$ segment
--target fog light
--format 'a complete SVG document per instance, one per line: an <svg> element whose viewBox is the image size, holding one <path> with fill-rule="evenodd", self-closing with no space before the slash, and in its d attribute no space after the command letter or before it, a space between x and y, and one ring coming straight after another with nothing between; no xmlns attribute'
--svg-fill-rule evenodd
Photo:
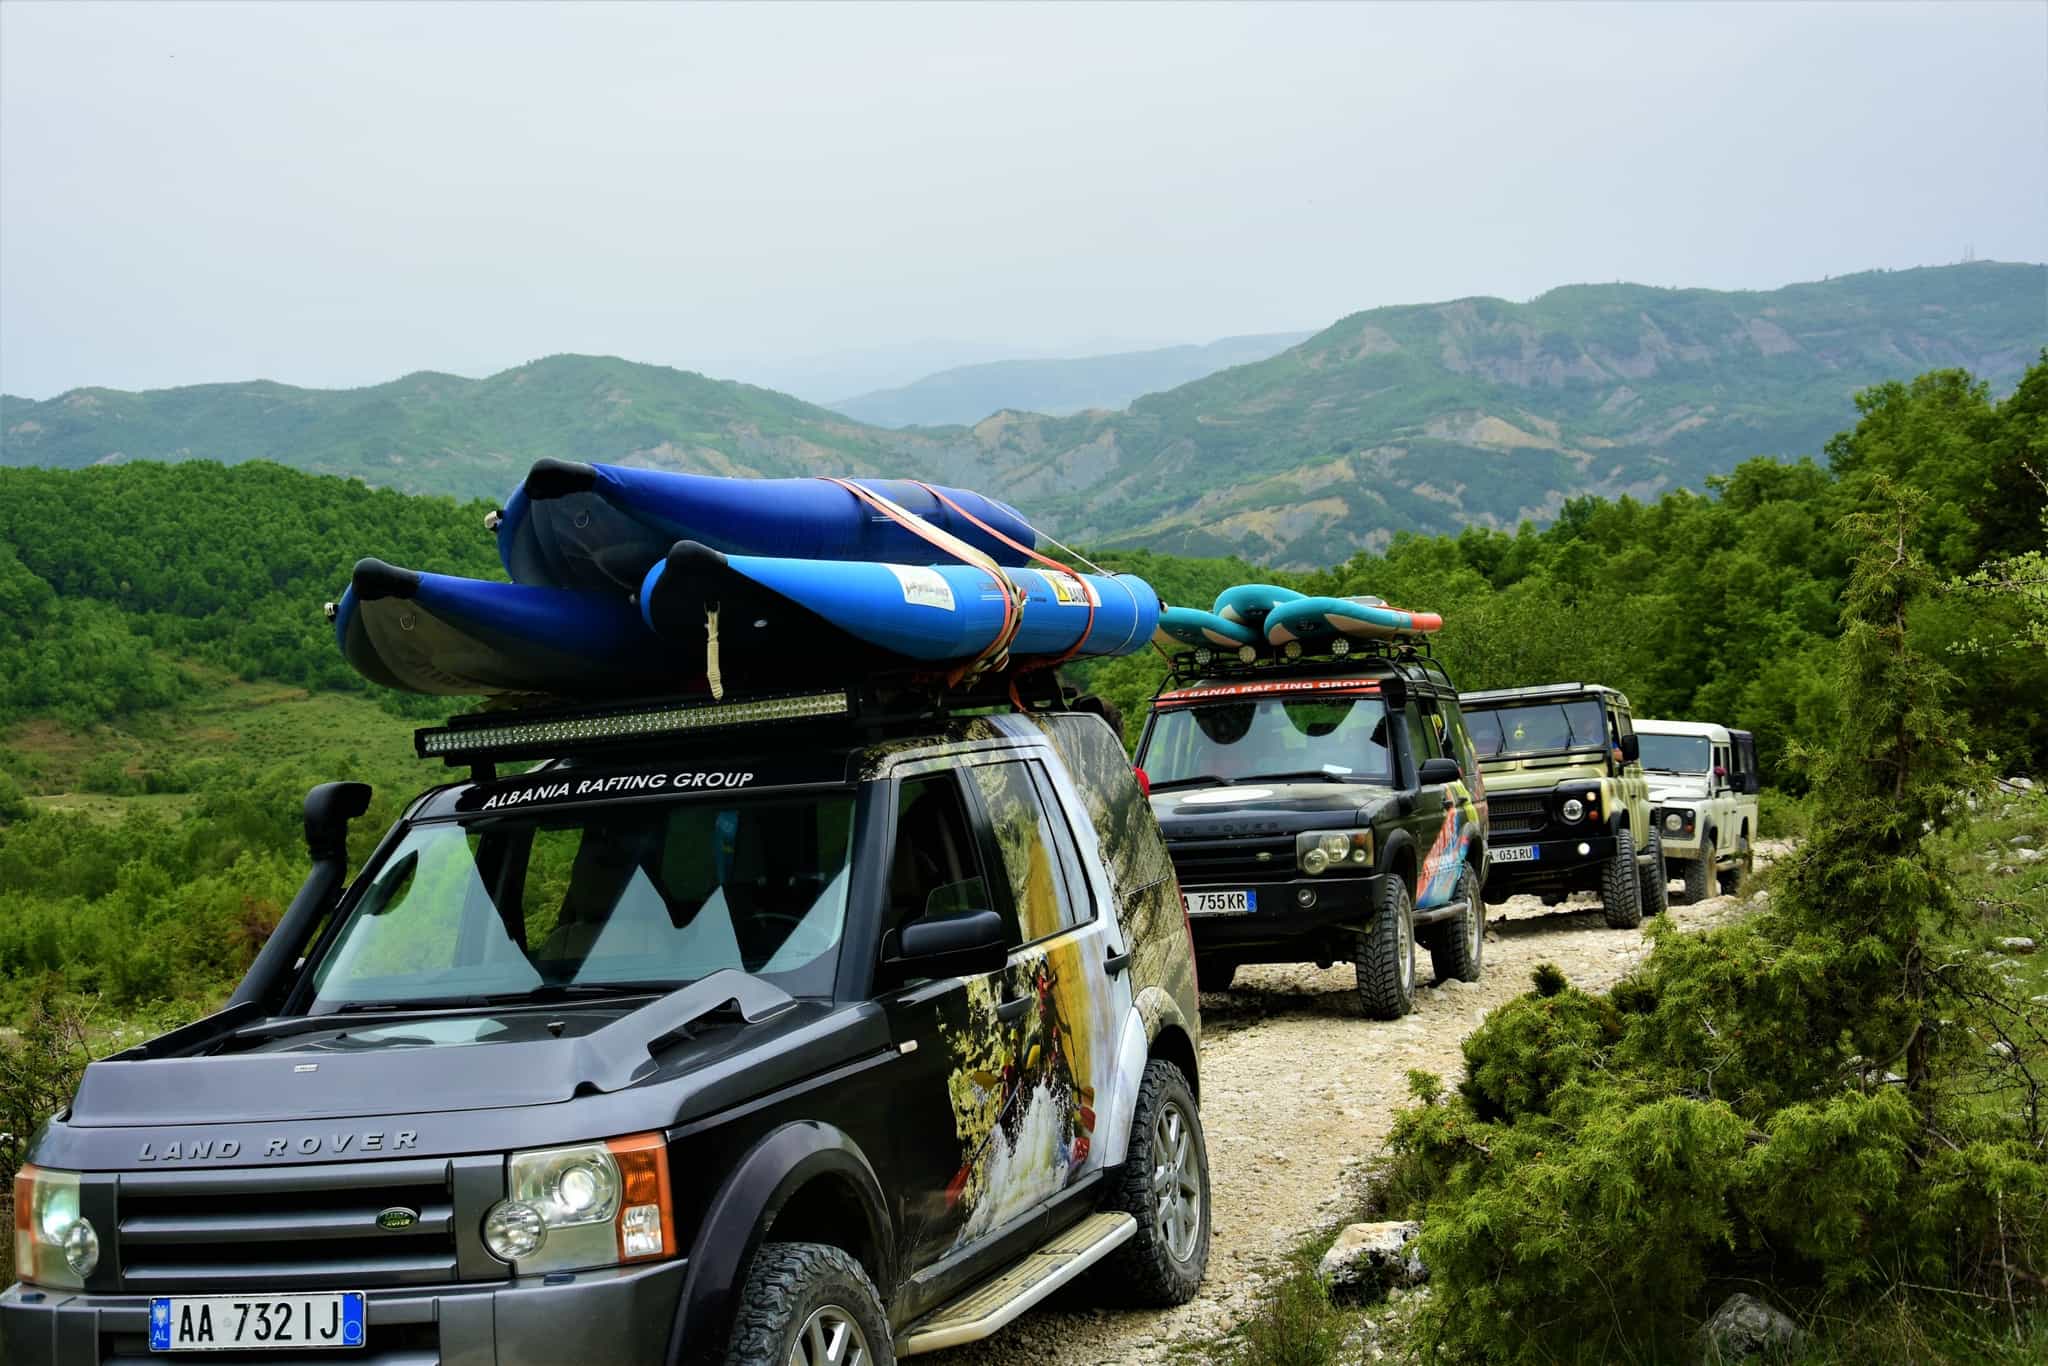
<svg viewBox="0 0 2048 1366"><path fill-rule="evenodd" d="M1569 798L1562 804L1561 813L1566 822L1575 822L1581 819L1585 811L1584 804L1577 798Z"/></svg>
<svg viewBox="0 0 2048 1366"><path fill-rule="evenodd" d="M1282 650L1283 657L1288 660L1297 660L1303 655L1303 644L1298 640L1289 640L1283 645Z"/></svg>
<svg viewBox="0 0 2048 1366"><path fill-rule="evenodd" d="M1331 652L1333 656L1341 658L1347 656L1351 651L1352 646L1348 639L1340 637L1331 644Z"/></svg>
<svg viewBox="0 0 2048 1366"><path fill-rule="evenodd" d="M1295 894L1298 906L1303 909L1309 909L1314 907L1318 899L1316 889L1304 887L1297 889Z"/></svg>
<svg viewBox="0 0 2048 1366"><path fill-rule="evenodd" d="M1212 663L1215 657L1213 651L1207 647L1200 647L1194 651L1194 660L1198 667L1206 668Z"/></svg>
<svg viewBox="0 0 2048 1366"><path fill-rule="evenodd" d="M81 1277L89 1277L98 1266L100 1245L93 1227L88 1219L80 1218L71 1223L60 1241L66 1263Z"/></svg>
<svg viewBox="0 0 2048 1366"><path fill-rule="evenodd" d="M484 1225L484 1240L491 1253L502 1260L514 1262L531 1257L545 1243L547 1228L540 1211L530 1204L514 1200L498 1202L487 1214Z"/></svg>
<svg viewBox="0 0 2048 1366"><path fill-rule="evenodd" d="M1246 644L1239 648L1237 655L1240 662L1247 664L1253 663L1257 658L1257 651L1254 645Z"/></svg>
<svg viewBox="0 0 2048 1366"><path fill-rule="evenodd" d="M1683 829L1683 821L1680 814L1674 812L1666 815L1664 823L1666 832L1677 833Z"/></svg>
<svg viewBox="0 0 2048 1366"><path fill-rule="evenodd" d="M1590 844L1582 842L1577 845L1577 851L1579 855L1585 856L1590 854Z"/></svg>
<svg viewBox="0 0 2048 1366"><path fill-rule="evenodd" d="M1314 847L1302 855L1301 863L1304 870L1311 874L1319 874L1325 870L1329 862L1329 857L1321 847Z"/></svg>

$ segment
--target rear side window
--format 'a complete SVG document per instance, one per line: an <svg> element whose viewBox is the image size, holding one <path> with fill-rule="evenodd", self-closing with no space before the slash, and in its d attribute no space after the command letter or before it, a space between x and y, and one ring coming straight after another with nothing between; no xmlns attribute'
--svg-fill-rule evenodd
<svg viewBox="0 0 2048 1366"><path fill-rule="evenodd" d="M1042 803L1029 763L1018 761L976 765L968 770L987 815L1015 908L1019 943L1029 943L1059 933L1080 921L1060 857L1052 821Z"/></svg>
<svg viewBox="0 0 2048 1366"><path fill-rule="evenodd" d="M1443 752L1437 735L1432 701L1418 698L1406 707L1405 712L1410 741L1411 761L1410 778L1414 778L1419 772L1421 764L1429 758L1441 756Z"/></svg>
<svg viewBox="0 0 2048 1366"><path fill-rule="evenodd" d="M1460 708L1454 699L1446 697L1441 702L1450 757L1456 758L1469 784L1478 772L1478 760Z"/></svg>

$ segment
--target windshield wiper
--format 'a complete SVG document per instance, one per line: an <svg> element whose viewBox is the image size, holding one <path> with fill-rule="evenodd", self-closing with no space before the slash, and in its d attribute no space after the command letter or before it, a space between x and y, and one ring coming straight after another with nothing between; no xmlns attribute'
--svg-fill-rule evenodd
<svg viewBox="0 0 2048 1366"><path fill-rule="evenodd" d="M1151 781L1151 789L1155 791L1174 787L1198 784L1202 785L1223 786L1233 785L1237 780L1220 775L1210 774L1201 774L1178 778Z"/></svg>
<svg viewBox="0 0 2048 1366"><path fill-rule="evenodd" d="M1352 773L1336 773L1327 768L1310 770L1286 771L1258 775L1255 781L1266 782L1279 782L1309 780L1318 780L1336 782L1364 781L1360 776Z"/></svg>

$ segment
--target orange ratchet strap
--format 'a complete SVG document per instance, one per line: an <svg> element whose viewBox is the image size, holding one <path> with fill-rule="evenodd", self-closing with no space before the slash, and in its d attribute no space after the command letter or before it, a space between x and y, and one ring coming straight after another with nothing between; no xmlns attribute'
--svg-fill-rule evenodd
<svg viewBox="0 0 2048 1366"><path fill-rule="evenodd" d="M910 481L989 536L1060 574L1074 578L1088 611L1088 618L1083 630L1069 650L1060 656L1034 664L1031 668L1057 668L1077 655L1092 631L1096 609L1093 592L1077 571L1024 545L982 520L937 487L918 481Z"/></svg>
<svg viewBox="0 0 2048 1366"><path fill-rule="evenodd" d="M1002 628L980 654L948 675L948 684L955 684L967 677L1001 667L1007 659L1008 650L1022 624L1023 591L990 556L965 541L911 513L883 495L850 480L834 476L819 476L849 492L872 509L965 564L984 570L994 578L1003 596L1005 613Z"/></svg>

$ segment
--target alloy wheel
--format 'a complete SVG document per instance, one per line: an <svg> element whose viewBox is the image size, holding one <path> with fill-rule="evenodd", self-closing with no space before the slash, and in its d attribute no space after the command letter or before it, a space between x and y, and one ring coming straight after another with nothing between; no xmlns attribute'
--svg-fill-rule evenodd
<svg viewBox="0 0 2048 1366"><path fill-rule="evenodd" d="M1163 1105L1154 1127L1152 1143L1152 1176L1155 1234L1175 1262L1187 1262L1193 1255L1201 1226L1200 1175L1194 1154L1191 1124L1179 1105L1170 1100Z"/></svg>
<svg viewBox="0 0 2048 1366"><path fill-rule="evenodd" d="M786 1366L869 1366L873 1359L863 1332L852 1314L841 1306L829 1304L815 1309L805 1321L793 1342Z"/></svg>

